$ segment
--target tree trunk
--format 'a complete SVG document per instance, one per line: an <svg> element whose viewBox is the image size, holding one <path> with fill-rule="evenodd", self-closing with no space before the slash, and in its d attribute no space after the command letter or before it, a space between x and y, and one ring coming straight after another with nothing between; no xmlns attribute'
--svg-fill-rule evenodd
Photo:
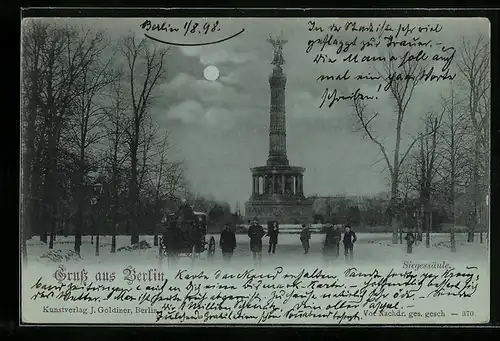
<svg viewBox="0 0 500 341"><path fill-rule="evenodd" d="M51 216L50 234L49 249L53 249L55 236L55 227L56 221L53 216L52 218Z"/></svg>
<svg viewBox="0 0 500 341"><path fill-rule="evenodd" d="M31 175L36 172L34 172L35 144L37 111L39 107L39 103L38 99L39 93L39 54L35 52L32 68L29 74L29 96L27 112L27 125L25 131L26 153L25 151L23 166L23 176L22 191L24 208L23 221L23 244L28 237L29 237L33 227L31 224L35 215L34 208L34 199L35 191L34 180L35 176Z"/></svg>
<svg viewBox="0 0 500 341"><path fill-rule="evenodd" d="M138 222L138 203L139 195L137 167L137 143L134 143L132 148L131 155L131 169L130 192L130 196L129 196L131 207L130 227L131 239L131 245L139 243ZM139 129L137 126L136 133L137 139L139 135Z"/></svg>
<svg viewBox="0 0 500 341"><path fill-rule="evenodd" d="M68 237L69 233L69 219L67 215L65 215L64 218L63 225L62 230L63 228L63 235L64 237Z"/></svg>
<svg viewBox="0 0 500 341"><path fill-rule="evenodd" d="M99 232L97 232L96 237L96 241L95 256L99 256L100 242L100 237Z"/></svg>
<svg viewBox="0 0 500 341"><path fill-rule="evenodd" d="M100 238L100 230L102 222L101 218L102 218L101 210L100 207L95 207L95 211L96 217L94 220L94 229L96 238L95 239L96 243L95 250L95 256L99 256Z"/></svg>
<svg viewBox="0 0 500 341"><path fill-rule="evenodd" d="M116 253L116 239L118 219L119 196L118 191L118 138L116 138L113 148L113 156L112 163L113 161L112 172L112 187L111 191L113 199L112 210L112 229L111 248L110 253ZM118 136L118 132L115 132L115 137Z"/></svg>
<svg viewBox="0 0 500 341"><path fill-rule="evenodd" d="M116 233L114 233L112 237L111 244L111 253L115 253L116 251ZM116 225L115 228L116 230Z"/></svg>
<svg viewBox="0 0 500 341"><path fill-rule="evenodd" d="M426 248L430 248L430 216L428 212L424 212L424 222L426 234Z"/></svg>
<svg viewBox="0 0 500 341"><path fill-rule="evenodd" d="M484 243L483 242L483 240L484 220L483 210L481 207L479 217L480 215L479 230L480 244Z"/></svg>
<svg viewBox="0 0 500 341"><path fill-rule="evenodd" d="M20 229L21 236L21 240L22 260L22 266L25 267L26 267L28 263L27 248L27 235L26 230L24 227Z"/></svg>
<svg viewBox="0 0 500 341"><path fill-rule="evenodd" d="M476 204L474 202L474 212L472 215L472 220L471 218L469 223L468 230L468 234L467 241L470 243L474 243L474 236L476 229L476 220L477 218L475 217L476 213L476 209L475 208Z"/></svg>
<svg viewBox="0 0 500 341"><path fill-rule="evenodd" d="M481 200L480 176L479 172L480 154L481 150L480 141L481 138L480 133L476 130L475 144L474 153L473 178L474 212L474 219L472 225L473 229L471 232L470 239L473 243L475 238L474 233L480 228L479 223L480 220L479 207Z"/></svg>
<svg viewBox="0 0 500 341"><path fill-rule="evenodd" d="M82 205L80 204L78 208L77 217L77 221L75 227L75 238L74 249L77 254L80 255L82 242L82 234L84 221Z"/></svg>
<svg viewBox="0 0 500 341"><path fill-rule="evenodd" d="M390 219L392 228L392 244L397 244L398 242L398 224L396 212L397 190L397 181L395 177L395 176L392 177L391 186L391 215Z"/></svg>
<svg viewBox="0 0 500 341"><path fill-rule="evenodd" d="M422 221L421 208L419 205L416 212L416 218L417 236L417 240L420 242L424 241L423 240Z"/></svg>
<svg viewBox="0 0 500 341"><path fill-rule="evenodd" d="M454 222L450 228L450 248L451 252L456 252L456 247L455 234L454 229L455 227Z"/></svg>
<svg viewBox="0 0 500 341"><path fill-rule="evenodd" d="M486 200L485 213L485 217L486 235L487 249L489 248L490 240L491 217L490 216L490 197L491 193L489 188L488 186L488 190L487 194L488 196Z"/></svg>
<svg viewBox="0 0 500 341"><path fill-rule="evenodd" d="M428 229L426 232L426 248L430 248L430 233Z"/></svg>
<svg viewBox="0 0 500 341"><path fill-rule="evenodd" d="M137 231L138 230L137 226L137 222L133 220L131 226L134 232L132 233L131 238L131 245L138 244L139 242L139 235Z"/></svg>
<svg viewBox="0 0 500 341"><path fill-rule="evenodd" d="M433 215L432 210L429 214L429 234L428 238L429 248L430 246L430 234L433 230Z"/></svg>
<svg viewBox="0 0 500 341"><path fill-rule="evenodd" d="M455 228L455 192L454 181L452 181L451 188L451 209L452 221L452 225L450 228L450 248L451 252L456 252Z"/></svg>
<svg viewBox="0 0 500 341"><path fill-rule="evenodd" d="M112 229L111 248L111 253L115 253L116 251L116 242L117 222L117 205L114 205L113 209L112 218Z"/></svg>
<svg viewBox="0 0 500 341"><path fill-rule="evenodd" d="M473 232L472 222L469 222L469 225L467 227L467 242L469 243L473 243L474 239L473 241L473 234L472 230Z"/></svg>

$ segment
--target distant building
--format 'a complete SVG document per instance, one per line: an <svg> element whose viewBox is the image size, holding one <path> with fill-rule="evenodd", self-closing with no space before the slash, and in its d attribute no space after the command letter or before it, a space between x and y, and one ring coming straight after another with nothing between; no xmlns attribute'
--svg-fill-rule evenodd
<svg viewBox="0 0 500 341"><path fill-rule="evenodd" d="M376 202L378 206L385 208L389 207L389 198L382 195L372 196L343 196L339 195L337 196L315 196L310 198L313 202L312 206L312 210L314 214L326 214L326 211L330 209L334 212L339 210L341 205L348 207L356 207L361 211L367 210L373 202Z"/></svg>

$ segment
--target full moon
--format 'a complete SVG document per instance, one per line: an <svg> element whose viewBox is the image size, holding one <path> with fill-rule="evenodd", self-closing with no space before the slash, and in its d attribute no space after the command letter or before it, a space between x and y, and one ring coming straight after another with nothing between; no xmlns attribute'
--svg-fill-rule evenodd
<svg viewBox="0 0 500 341"><path fill-rule="evenodd" d="M211 66L207 66L204 70L204 74L203 72L205 78L210 81L214 81L218 79L219 75L219 71L217 67L213 65L209 65Z"/></svg>

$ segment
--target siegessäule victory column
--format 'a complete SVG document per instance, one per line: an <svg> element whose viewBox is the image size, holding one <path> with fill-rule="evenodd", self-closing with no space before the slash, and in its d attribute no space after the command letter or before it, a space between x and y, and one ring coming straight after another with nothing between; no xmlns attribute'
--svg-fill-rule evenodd
<svg viewBox="0 0 500 341"><path fill-rule="evenodd" d="M286 139L285 98L285 88L287 80L282 67L285 62L283 55L283 47L287 42L282 36L275 38L270 36L267 40L274 48L274 56L271 63L274 67L269 78L270 90L270 115L269 138L269 152L266 166L252 168L252 195L246 205L246 220L252 220L256 218L260 221L276 221L282 224L293 224L310 223L312 219L312 202L304 197L303 188L303 174L306 168L290 166L287 156Z"/></svg>

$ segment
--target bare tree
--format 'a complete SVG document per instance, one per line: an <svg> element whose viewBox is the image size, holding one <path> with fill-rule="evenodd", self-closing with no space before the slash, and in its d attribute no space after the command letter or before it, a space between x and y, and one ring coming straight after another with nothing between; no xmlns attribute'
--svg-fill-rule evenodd
<svg viewBox="0 0 500 341"><path fill-rule="evenodd" d="M160 83L165 74L165 67L164 62L167 51L151 46L149 42L144 38L138 42L134 36L130 36L123 39L121 43L121 49L126 61L126 70L128 81L129 93L131 104L131 116L130 125L126 131L129 150L131 171L129 185L129 201L131 212L131 219L129 220L131 229L131 244L135 244L139 242L138 214L140 200L139 175L139 149L142 136L142 129L149 111L147 110L151 105L154 98L153 91Z"/></svg>
<svg viewBox="0 0 500 341"><path fill-rule="evenodd" d="M22 29L22 105L21 120L23 141L22 166L21 170L22 178L21 189L23 214L22 215L21 242L23 262L27 263L27 254L26 239L31 236L32 231L31 226L34 226L35 218L34 210L37 199L35 195L35 189L37 185L35 182L36 177L33 174L33 167L35 163L36 151L35 143L36 141L36 121L39 116L40 102L39 96L41 85L42 69L41 56L43 47L46 42L48 25L37 22L24 23Z"/></svg>
<svg viewBox="0 0 500 341"><path fill-rule="evenodd" d="M139 189L143 189L146 181L150 180L154 161L154 154L153 148L157 138L159 128L154 119L149 115L145 117L144 125L142 123L141 130L141 140L139 144L139 153L140 157L138 161Z"/></svg>
<svg viewBox="0 0 500 341"><path fill-rule="evenodd" d="M156 161L154 165L153 171L155 186L155 196L154 200L155 212L159 217L163 208L163 202L166 200L172 200L177 197L180 190L184 188L184 173L181 161L174 161L170 159L170 152L172 151L173 147L169 140L170 134L166 129L163 136L163 138L155 145L156 153L155 157ZM155 228L154 239L154 245L158 246L158 232Z"/></svg>
<svg viewBox="0 0 500 341"><path fill-rule="evenodd" d="M104 136L102 125L104 118L104 103L102 99L102 90L113 81L114 75L110 70L110 66L113 60L113 54L108 58L103 58L108 45L102 32L93 32L89 30L83 33L84 36L92 36L88 45L93 47L81 69L80 76L76 84L78 92L72 107L72 113L68 120L66 132L66 146L74 155L74 170L76 174L73 189L77 199L78 213L78 222L76 226L74 248L76 253L80 254L81 239L84 222L84 201L88 199L86 195L88 186L86 179L89 171L96 168L96 162L92 150L95 146Z"/></svg>
<svg viewBox="0 0 500 341"><path fill-rule="evenodd" d="M48 26L46 33L47 37L41 50L40 61L42 65L41 81L44 85L39 88L39 106L41 121L39 140L39 156L45 160L41 163L44 168L38 172L44 180L38 179L43 186L40 195L42 205L40 218L43 235L50 230L51 236L49 248L53 247L54 230L57 223L57 203L61 194L54 190L64 177L59 166L62 148L61 141L63 133L67 127L68 121L74 111L76 99L83 93L80 84L82 75L88 64L92 60L99 54L98 46L94 44L94 36L89 32L80 32L73 28L59 25L57 26Z"/></svg>
<svg viewBox="0 0 500 341"><path fill-rule="evenodd" d="M398 222L396 218L396 208L398 197L398 189L400 177L400 169L419 137L415 137L403 152L401 144L403 128L406 111L412 97L415 89L420 80L418 76L422 70L421 63L416 60L409 61L400 67L396 58L390 53L383 63L383 70L377 71L382 79L387 83L387 88L393 101L396 114L396 127L394 145L394 151L392 155L380 137L376 136L372 123L375 119L379 117L379 113L369 114L366 112L367 106L358 96L353 100L353 106L356 120L360 127L358 130L362 131L380 150L389 173L391 188L390 195L391 199L390 210L391 223L393 234L393 243L397 245L398 239ZM400 78L394 77L395 74L401 74L404 76Z"/></svg>
<svg viewBox="0 0 500 341"><path fill-rule="evenodd" d="M452 252L456 252L455 231L455 226L457 187L463 186L461 179L463 179L467 169L466 164L467 160L464 156L464 149L468 141L466 137L467 130L466 123L466 116L463 110L460 110L459 101L453 87L451 87L450 98L442 97L442 101L445 112L445 119L442 130L440 132L442 144L440 154L444 161L445 166L440 169L441 175L448 189L446 195L446 200L449 205L449 209L452 225L450 228L450 243Z"/></svg>
<svg viewBox="0 0 500 341"><path fill-rule="evenodd" d="M487 184L489 181L489 147L490 73L490 57L489 59L490 45L488 40L482 35L473 40L468 40L462 37L462 42L459 54L459 58L456 63L461 78L464 82L466 89L466 100L470 123L472 124L473 130L474 141L472 150L474 157L472 168L473 204L474 210L473 215L474 219L470 227L469 240L472 243L474 239L474 233L481 224L482 209L485 205L485 200L487 188ZM483 229L481 227L481 243Z"/></svg>
<svg viewBox="0 0 500 341"><path fill-rule="evenodd" d="M417 234L416 236L417 240L422 241L422 229L419 223L418 216L416 210L413 210L415 196L418 196L419 190L418 167L419 153L411 152L405 163L400 166L400 182L399 189L405 211L405 218L408 223L410 218L415 218L417 223L416 229ZM400 227L399 242L403 243L403 231Z"/></svg>
<svg viewBox="0 0 500 341"><path fill-rule="evenodd" d="M422 228L426 233L426 247L430 247L430 232L432 228L432 214L433 210L432 199L432 195L435 188L435 182L437 179L437 170L441 161L438 157L438 144L439 132L444 114L444 110L440 113L431 112L424 118L424 132L420 134L420 148L417 160L417 173L419 198L421 210L422 224Z"/></svg>
<svg viewBox="0 0 500 341"><path fill-rule="evenodd" d="M118 209L120 205L120 186L123 180L123 166L128 157L127 153L122 146L125 141L125 130L128 123L126 112L131 109L126 100L126 93L121 79L122 73L118 71L118 75L110 87L110 105L106 113L106 119L104 123L107 141L109 146L105 157L105 167L109 169L111 176L110 187L111 205L111 218L112 230L111 253L116 253L116 236L118 221Z"/></svg>

